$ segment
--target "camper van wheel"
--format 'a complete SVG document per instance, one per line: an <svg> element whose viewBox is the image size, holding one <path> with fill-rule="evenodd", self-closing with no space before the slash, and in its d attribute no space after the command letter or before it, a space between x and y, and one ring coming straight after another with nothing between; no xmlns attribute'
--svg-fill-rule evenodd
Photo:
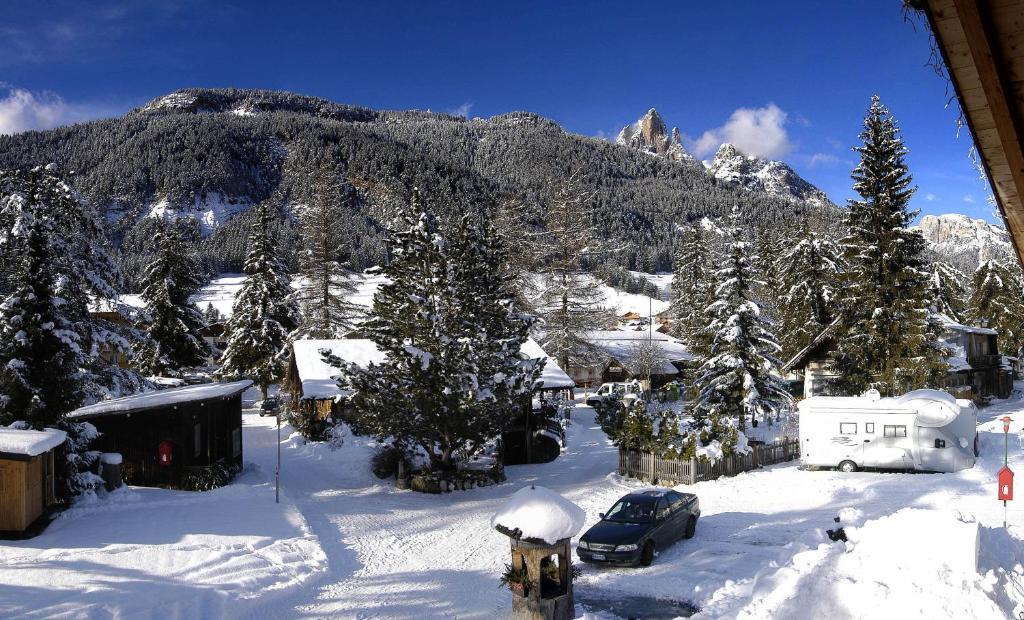
<svg viewBox="0 0 1024 620"><path fill-rule="evenodd" d="M844 460L838 465L838 469L843 472L847 473L856 472L858 468L856 464L852 461L848 460Z"/></svg>

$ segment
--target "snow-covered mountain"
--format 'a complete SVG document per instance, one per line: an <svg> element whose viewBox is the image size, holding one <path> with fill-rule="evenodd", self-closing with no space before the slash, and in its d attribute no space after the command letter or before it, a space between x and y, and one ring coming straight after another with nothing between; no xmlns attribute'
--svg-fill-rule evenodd
<svg viewBox="0 0 1024 620"><path fill-rule="evenodd" d="M651 108L646 114L635 122L624 127L619 133L615 143L673 161L686 162L691 162L695 161L693 157L683 146L678 128L674 127L669 135L666 124L656 109Z"/></svg>
<svg viewBox="0 0 1024 620"><path fill-rule="evenodd" d="M963 268L974 269L980 262L991 259L1013 260L1013 248L1008 233L1004 228L981 219L974 219L962 214L945 214L941 215L927 215L922 218L918 228L936 253Z"/></svg>
<svg viewBox="0 0 1024 620"><path fill-rule="evenodd" d="M763 159L743 153L732 144L727 143L720 146L713 159L708 166L708 172L716 179L725 184L749 190L762 191L769 194L822 206L830 204L828 197L824 192L802 178L784 162Z"/></svg>

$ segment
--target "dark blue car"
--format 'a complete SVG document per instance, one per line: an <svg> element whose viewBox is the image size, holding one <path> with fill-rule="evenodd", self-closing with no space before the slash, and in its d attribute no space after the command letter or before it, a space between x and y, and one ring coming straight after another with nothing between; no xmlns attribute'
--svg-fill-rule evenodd
<svg viewBox="0 0 1024 620"><path fill-rule="evenodd" d="M700 512L699 501L696 495L678 492L668 489L652 489L629 494L618 500L607 513L600 514L601 520L587 531L580 539L577 549L578 557L585 562L649 566L659 551L665 549L681 538L690 538L694 536Z"/></svg>

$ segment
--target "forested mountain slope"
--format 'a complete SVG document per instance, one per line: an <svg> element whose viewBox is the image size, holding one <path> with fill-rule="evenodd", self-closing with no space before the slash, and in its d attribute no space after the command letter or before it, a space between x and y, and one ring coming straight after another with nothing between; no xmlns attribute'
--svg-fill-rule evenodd
<svg viewBox="0 0 1024 620"><path fill-rule="evenodd" d="M415 111L377 111L284 92L229 89L185 89L157 99L123 117L42 131L0 137L0 168L55 162L73 175L73 185L104 210L114 242L121 248L129 282L147 250L154 219L145 216L169 213L194 217L206 260L217 271L240 270L244 250L246 214L251 205L268 199L279 209L286 258L299 242L289 216L296 205L308 203L317 171L325 163L359 189L360 200L351 205L350 243L352 266L358 269L384 261L381 230L395 201L404 201L412 184L421 187L443 215L490 208L508 198L539 202L554 181L582 169L584 189L591 192L602 234L625 249L611 259L623 267L649 271L670 269L674 227L704 216L720 217L736 204L748 226L806 217L834 221L836 209L728 187L707 174L699 163L657 158L602 140L567 133L555 123L531 113L515 112L486 119L468 119L446 114Z"/></svg>

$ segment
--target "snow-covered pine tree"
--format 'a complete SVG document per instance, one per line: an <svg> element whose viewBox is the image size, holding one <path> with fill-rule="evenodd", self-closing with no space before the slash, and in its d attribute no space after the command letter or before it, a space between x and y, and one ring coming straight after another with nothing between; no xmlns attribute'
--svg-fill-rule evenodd
<svg viewBox="0 0 1024 620"><path fill-rule="evenodd" d="M203 311L203 318L206 325L213 325L222 321L223 320L223 316L217 308L213 306L212 302L208 302L207 306Z"/></svg>
<svg viewBox="0 0 1024 620"><path fill-rule="evenodd" d="M3 322L0 331L0 357L4 362L0 377L3 396L0 400L5 424L20 419L37 429L57 425L66 413L78 407L83 399L83 367L86 361L82 348L82 338L67 317L55 292L59 275L54 271L57 263L52 253L53 221L47 212L38 171L33 171L26 197L27 203L15 225L22 240L22 261L14 280L15 287L0 306Z"/></svg>
<svg viewBox="0 0 1024 620"><path fill-rule="evenodd" d="M782 383L773 373L779 364L775 356L780 347L751 295L751 288L756 281L748 259L749 245L743 238L739 223L739 209L734 209L729 221L728 237L730 242L717 275L719 283L715 292L715 300L710 309L714 318L711 326L714 333L710 356L703 364L696 385L698 395L693 404L694 419L702 446L716 439L727 450L736 437L727 430L733 423L742 432L746 427L746 419L766 419L773 414L777 415L791 400Z"/></svg>
<svg viewBox="0 0 1024 620"><path fill-rule="evenodd" d="M842 265L841 251L834 241L811 230L809 226L804 225L798 231L794 244L778 260L780 286L779 313L781 320L781 331L782 359L787 360L805 347L834 320Z"/></svg>
<svg viewBox="0 0 1024 620"><path fill-rule="evenodd" d="M542 320L540 340L545 351L557 360L558 364L569 373L572 369L589 365L597 359L593 346L588 340L588 332L607 328L614 320L613 314L604 307L604 297L591 276L584 271L583 265L586 260L596 260L602 255L603 249L590 201L592 197L580 188L581 172L577 171L559 183L544 212L544 233L540 242L547 251L540 259L542 273L535 308Z"/></svg>
<svg viewBox="0 0 1024 620"><path fill-rule="evenodd" d="M862 198L850 201L846 217L847 234L840 243L847 268L841 303L841 328L837 333L833 367L839 386L848 394L859 394L873 386L886 396L934 384L945 370L929 319L926 269L922 259L926 243L920 232L908 228L916 214L907 207L915 189L905 159L907 151L896 122L886 107L874 96L860 136L863 144L855 148L862 160L853 170L854 189Z"/></svg>
<svg viewBox="0 0 1024 620"><path fill-rule="evenodd" d="M930 308L935 312L943 313L955 321L961 321L966 320L967 299L967 287L968 277L955 266L944 261L934 260L929 267L927 291Z"/></svg>
<svg viewBox="0 0 1024 620"><path fill-rule="evenodd" d="M353 329L355 320L364 313L362 308L349 300L357 292L352 273L344 260L347 235L346 224L350 218L349 204L355 197L353 187L338 182L333 171L326 164L320 168L314 189L312 203L301 212L301 225L303 246L300 258L300 288L292 295L301 312L301 322L289 338L294 339L304 338L327 339L340 338Z"/></svg>
<svg viewBox="0 0 1024 620"><path fill-rule="evenodd" d="M462 230L450 243L440 232L436 220L415 189L411 203L402 213L389 237L392 261L378 270L389 280L378 288L371 314L361 329L386 355L386 362L365 367L347 366L344 381L354 389L355 428L383 439L391 438L406 451L422 449L435 470L453 470L460 457L475 454L507 424L516 402L530 391L536 369L519 359L518 347L525 339L529 321L512 310L513 297L500 273L500 251L494 248L494 234L486 228L473 230L464 219ZM344 360L328 357L328 362L345 367Z"/></svg>
<svg viewBox="0 0 1024 620"><path fill-rule="evenodd" d="M297 311L290 299L291 291L287 277L277 255L276 244L270 233L270 208L265 202L257 206L249 240L249 248L244 268L247 278L236 294L231 316L225 325L226 343L219 372L222 376L251 378L256 384L266 400L269 385L281 378L284 369L283 354L288 341L288 335L298 324Z"/></svg>
<svg viewBox="0 0 1024 620"><path fill-rule="evenodd" d="M204 323L203 316L188 298L202 287L201 272L193 250L185 242L175 221L163 221L154 238L155 253L145 271L141 296L146 304L146 317L139 327L145 331L146 339L138 345L135 355L135 365L144 373L157 376L174 376L185 368L198 366L206 362L211 350L199 333Z"/></svg>
<svg viewBox="0 0 1024 620"><path fill-rule="evenodd" d="M1014 271L998 260L989 260L981 263L973 275L973 291L968 304L968 315L971 321L977 324L984 324L998 331L998 348L1005 355L1016 355L1024 341L1024 294Z"/></svg>
<svg viewBox="0 0 1024 620"><path fill-rule="evenodd" d="M773 222L760 227L757 232L751 264L758 275L759 283L752 287L752 294L764 317L775 324L780 323L782 317L779 305L785 290L781 279L782 267L780 261L789 248L788 241L796 231L792 227Z"/></svg>
<svg viewBox="0 0 1024 620"><path fill-rule="evenodd" d="M710 238L699 223L682 230L677 240L673 268L673 278L671 286L672 333L683 340L693 354L700 358L706 358L710 353L712 334L709 327L712 318L708 308L714 300L715 278L715 263Z"/></svg>

